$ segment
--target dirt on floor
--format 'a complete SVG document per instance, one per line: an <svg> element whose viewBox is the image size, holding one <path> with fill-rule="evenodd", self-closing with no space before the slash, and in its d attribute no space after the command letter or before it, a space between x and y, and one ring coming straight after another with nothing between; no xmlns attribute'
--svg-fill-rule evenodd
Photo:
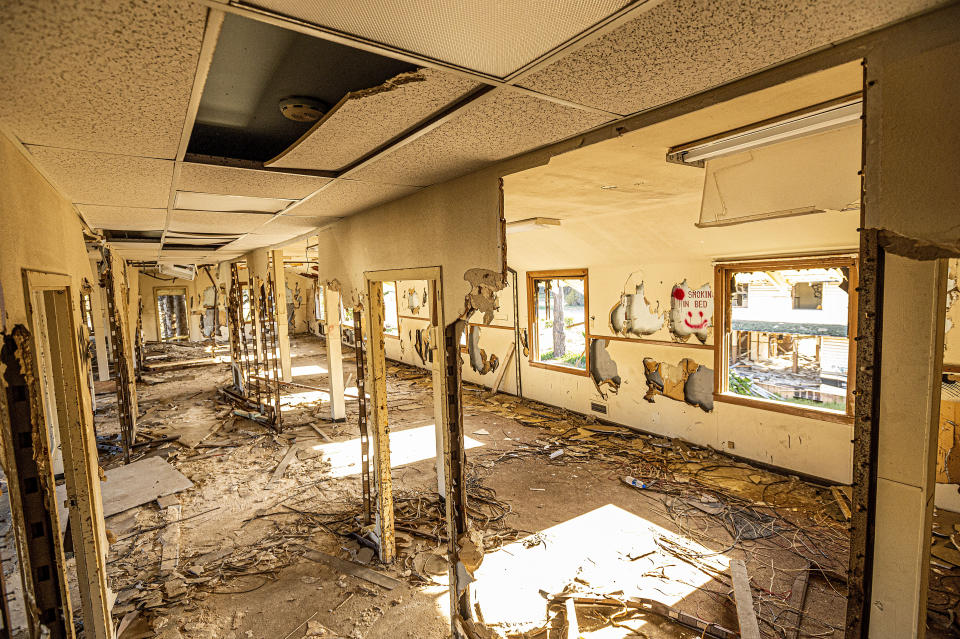
<svg viewBox="0 0 960 639"><path fill-rule="evenodd" d="M114 612L123 639L140 637L257 638L341 637L350 639L443 638L450 632L445 519L437 492L436 445L430 372L390 362L387 386L398 553L393 565L380 565L369 546L369 527L365 528L357 416L355 359L344 349L349 413L343 423L329 420L327 363L322 339L298 335L292 343L295 386L283 388L283 428L280 432L240 416L216 389L231 382L227 364L151 373L138 387L141 419L134 460L159 455L193 482L192 488L108 518L110 584L118 596ZM845 578L849 540L844 492L743 463L717 452L607 424L548 406L465 384L463 396L470 526L482 533L485 556L472 585L473 611L491 637L567 639L566 598L574 595L580 636L591 639L735 636L738 626L729 563L744 560L763 637L842 636L846 603ZM943 560L932 567L931 636L949 636L959 598L955 589L960 569ZM96 419L103 467L121 465L114 398L100 394ZM352 563L332 565L329 555Z"/></svg>

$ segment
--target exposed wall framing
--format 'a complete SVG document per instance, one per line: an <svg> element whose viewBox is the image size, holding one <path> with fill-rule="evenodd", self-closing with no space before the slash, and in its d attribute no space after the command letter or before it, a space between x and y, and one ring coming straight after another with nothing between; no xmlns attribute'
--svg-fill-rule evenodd
<svg viewBox="0 0 960 639"><path fill-rule="evenodd" d="M856 354L856 381L854 419L853 485L848 580L848 599L846 617L846 635L848 639L865 638L869 635L876 510L878 447L878 419L880 408L880 378L883 302L884 251L879 242L879 231L865 228L861 233L857 313Z"/></svg>
<svg viewBox="0 0 960 639"><path fill-rule="evenodd" d="M136 436L138 406L135 382L135 373L133 337L129 324L129 290L123 260L114 256L109 248L103 247L103 265L101 285L105 288L116 372L118 413L125 464L130 462L130 455Z"/></svg>
<svg viewBox="0 0 960 639"><path fill-rule="evenodd" d="M358 423L360 435L362 468L361 469L363 506L364 512L364 525L372 524L372 501L370 479L370 450L365 383L365 342L363 330L362 315L360 309L355 309L353 316L357 338L355 344L355 355L357 371L356 383L358 402Z"/></svg>
<svg viewBox="0 0 960 639"><path fill-rule="evenodd" d="M31 636L53 639L70 639L74 637L70 599L65 578L65 564L56 507L55 484L50 461L49 438L45 428L40 390L33 366L32 335L23 325L18 325L4 338L0 358L3 392L0 404L0 439L4 447L11 511L20 562L28 627Z"/></svg>

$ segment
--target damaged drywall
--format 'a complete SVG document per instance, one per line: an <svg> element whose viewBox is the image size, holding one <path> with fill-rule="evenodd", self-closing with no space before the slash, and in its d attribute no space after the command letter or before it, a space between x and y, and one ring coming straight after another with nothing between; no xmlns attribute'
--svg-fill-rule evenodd
<svg viewBox="0 0 960 639"><path fill-rule="evenodd" d="M693 334L702 343L706 343L709 337L714 309L713 293L709 282L697 289L692 289L684 279L680 284L674 286L671 293L670 330L675 340L685 342Z"/></svg>
<svg viewBox="0 0 960 639"><path fill-rule="evenodd" d="M505 288L507 284L504 274L492 270L480 268L470 268L464 274L464 279L472 286L465 299L465 311L463 319L467 319L475 311L483 312L483 323L490 324L493 320L494 313L499 307L497 299L497 292Z"/></svg>
<svg viewBox="0 0 960 639"><path fill-rule="evenodd" d="M604 339L591 339L590 344L590 374L601 397L606 398L608 392L616 394L619 390L622 381L618 371L617 365L610 355L607 349L610 340Z"/></svg>
<svg viewBox="0 0 960 639"><path fill-rule="evenodd" d="M422 364L433 363L433 352L431 340L432 331L428 328L416 329L408 333L414 344L414 349L420 359Z"/></svg>
<svg viewBox="0 0 960 639"><path fill-rule="evenodd" d="M643 398L652 403L658 394L699 407L706 412L713 411L713 371L689 358L684 358L676 365L656 361L649 357L642 359L648 390Z"/></svg>
<svg viewBox="0 0 960 639"><path fill-rule="evenodd" d="M659 301L655 306L650 304L645 295L644 281L635 286L635 293L622 292L618 303L611 309L609 317L610 328L615 334L627 337L631 335L639 337L652 334L663 328L664 318L659 308Z"/></svg>
<svg viewBox="0 0 960 639"><path fill-rule="evenodd" d="M475 325L470 325L468 330L467 341L467 348L472 370L477 373L483 375L496 371L499 365L499 358L494 354L487 355L485 351L479 346L480 338L480 327Z"/></svg>
<svg viewBox="0 0 960 639"><path fill-rule="evenodd" d="M408 310L414 314L418 314L424 302L427 298L427 291L425 287L421 295L415 287L409 287L405 294L406 301Z"/></svg>

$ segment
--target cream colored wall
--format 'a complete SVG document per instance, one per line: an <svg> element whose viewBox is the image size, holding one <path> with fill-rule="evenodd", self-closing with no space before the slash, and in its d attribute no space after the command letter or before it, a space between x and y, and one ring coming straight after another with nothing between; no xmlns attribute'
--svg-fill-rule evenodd
<svg viewBox="0 0 960 639"><path fill-rule="evenodd" d="M204 291L214 284L201 268L193 281L176 278L168 281L168 276L158 275L163 281L142 272L139 273L139 286L141 298L143 302L143 335L145 341L159 341L157 318L156 289L171 288L184 288L186 296L190 341L201 341L205 339L201 331L200 320L204 313L203 298ZM220 323L226 324L226 305L224 293L218 295L218 306L220 310ZM218 279L216 269L210 268L214 280Z"/></svg>
<svg viewBox="0 0 960 639"><path fill-rule="evenodd" d="M4 135L0 133L0 236L2 243L0 254L0 286L2 290L2 317L0 321L0 332L8 332L15 324L25 324L27 319L22 280L22 269L33 269L70 275L77 292L84 279L94 283L82 234L82 224L70 203L58 193L28 161L14 143Z"/></svg>
<svg viewBox="0 0 960 639"><path fill-rule="evenodd" d="M345 306L352 307L360 301L365 271L434 266L442 266L445 316L448 324L464 311L464 298L471 288L464 279L465 272L473 268L489 269L499 273L502 269L502 249L500 242L498 172L494 169L486 169L448 182L432 186L406 197L346 218L318 233L319 272L323 281L339 281Z"/></svg>
<svg viewBox="0 0 960 639"><path fill-rule="evenodd" d="M294 306L288 306L287 312L294 317L294 325L293 334L308 333L309 324L313 314L313 296L314 280L299 274L290 268L285 268L286 285L295 293ZM296 307L296 295L298 285L301 301L299 307Z"/></svg>

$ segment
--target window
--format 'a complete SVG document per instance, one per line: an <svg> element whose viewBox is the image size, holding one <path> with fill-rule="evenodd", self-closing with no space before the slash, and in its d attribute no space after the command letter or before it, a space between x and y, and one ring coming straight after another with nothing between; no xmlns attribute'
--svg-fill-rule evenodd
<svg viewBox="0 0 960 639"><path fill-rule="evenodd" d="M856 303L851 281L857 281L855 257L840 256L776 261L717 265L718 280L723 286L721 299L729 300L729 305L718 305L716 325L724 327L723 339L718 341L716 382L719 400L848 423L853 410L851 365L853 354L849 332L854 323ZM749 306L745 303L749 290Z"/></svg>
<svg viewBox="0 0 960 639"><path fill-rule="evenodd" d="M528 296L528 313L532 342L530 365L587 375L587 352L586 343L588 308L587 297L588 279L586 270L527 272Z"/></svg>
<svg viewBox="0 0 960 639"><path fill-rule="evenodd" d="M354 320L353 309L348 309L344 308L341 301L340 307L341 315L341 324L350 327L354 327Z"/></svg>
<svg viewBox="0 0 960 639"><path fill-rule="evenodd" d="M384 281L382 284L384 311L384 333L386 336L399 338L399 327L397 289L396 282L390 282Z"/></svg>
<svg viewBox="0 0 960 639"><path fill-rule="evenodd" d="M160 341L176 341L189 339L188 311L185 288L179 287L175 288L154 288L157 313L158 335Z"/></svg>
<svg viewBox="0 0 960 639"><path fill-rule="evenodd" d="M731 304L733 308L748 308L748 298L749 284L744 282L745 283L736 283L731 298Z"/></svg>

